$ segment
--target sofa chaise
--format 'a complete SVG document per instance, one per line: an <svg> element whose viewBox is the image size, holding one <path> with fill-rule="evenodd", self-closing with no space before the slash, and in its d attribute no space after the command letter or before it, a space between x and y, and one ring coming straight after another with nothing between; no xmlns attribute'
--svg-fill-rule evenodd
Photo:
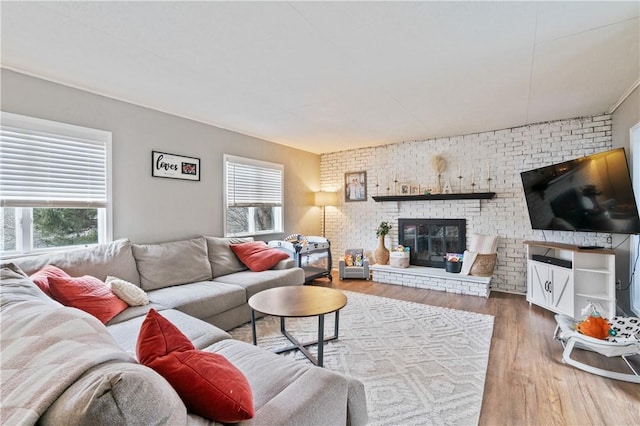
<svg viewBox="0 0 640 426"><path fill-rule="evenodd" d="M277 286L304 284L304 272L289 259L281 261L271 269L258 272L251 271L236 257L231 245L245 243L249 240L202 236L193 239L160 244L132 244L127 238L93 247L46 255L14 259L2 265L0 273L0 328L2 373L2 406L0 424L15 424L220 424L190 412L171 385L157 372L139 363L136 357L136 345L143 322L152 308L178 328L198 350L222 355L246 377L251 389L255 411L253 418L240 424L344 424L359 425L367 422L365 393L362 383L345 375L282 357L258 347L232 339L226 331L249 321L250 311L247 301L254 293ZM150 303L126 308L104 324L93 316L78 309L64 306L46 294L30 277L47 265L54 265L73 277L89 275L104 281L110 276L135 284L145 291Z"/></svg>

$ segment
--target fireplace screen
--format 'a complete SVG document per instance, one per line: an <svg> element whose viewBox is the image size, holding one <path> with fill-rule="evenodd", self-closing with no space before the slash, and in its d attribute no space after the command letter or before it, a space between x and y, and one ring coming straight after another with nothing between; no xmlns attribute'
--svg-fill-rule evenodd
<svg viewBox="0 0 640 426"><path fill-rule="evenodd" d="M398 223L399 237L399 243L406 247L410 247L410 264L414 265L444 268L444 257L446 253L463 253L466 245L466 219L399 219Z"/></svg>

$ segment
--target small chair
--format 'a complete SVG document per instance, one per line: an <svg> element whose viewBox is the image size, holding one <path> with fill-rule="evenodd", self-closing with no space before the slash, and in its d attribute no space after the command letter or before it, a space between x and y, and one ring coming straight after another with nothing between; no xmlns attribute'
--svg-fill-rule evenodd
<svg viewBox="0 0 640 426"><path fill-rule="evenodd" d="M369 267L369 260L364 257L364 249L346 249L344 257L339 260L339 279L362 279L369 280L370 276Z"/></svg>

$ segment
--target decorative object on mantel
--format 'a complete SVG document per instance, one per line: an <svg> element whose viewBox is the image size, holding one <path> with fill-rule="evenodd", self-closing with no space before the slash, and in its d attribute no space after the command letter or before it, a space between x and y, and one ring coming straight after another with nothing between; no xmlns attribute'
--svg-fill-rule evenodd
<svg viewBox="0 0 640 426"><path fill-rule="evenodd" d="M152 151L152 177L157 177L196 181L200 181L200 158L190 157L156 151Z"/></svg>
<svg viewBox="0 0 640 426"><path fill-rule="evenodd" d="M387 221L382 221L376 231L376 235L378 238L378 245L374 253L376 262L381 265L385 265L388 263L390 255L388 250L385 245L385 237L389 232L392 227Z"/></svg>
<svg viewBox="0 0 640 426"><path fill-rule="evenodd" d="M434 170L437 174L437 193L442 193L442 184L441 177L442 179L442 174L446 169L447 163L445 158L440 155L436 155L431 159L432 166Z"/></svg>
<svg viewBox="0 0 640 426"><path fill-rule="evenodd" d="M475 173L475 169L476 168L472 167L471 188L471 192L474 193L475 191L476 182Z"/></svg>
<svg viewBox="0 0 640 426"><path fill-rule="evenodd" d="M349 172L345 173L345 202L360 201L367 201L366 175L366 171L361 171L359 172Z"/></svg>

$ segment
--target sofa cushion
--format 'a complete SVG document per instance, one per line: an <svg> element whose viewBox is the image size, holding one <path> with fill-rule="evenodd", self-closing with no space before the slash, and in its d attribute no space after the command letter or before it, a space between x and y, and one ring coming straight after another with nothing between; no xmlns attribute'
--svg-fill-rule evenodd
<svg viewBox="0 0 640 426"><path fill-rule="evenodd" d="M245 289L239 286L227 284L220 284L210 281L204 281L150 291L148 295L152 302L173 308L200 319L206 320L213 316L241 305L246 304L247 300Z"/></svg>
<svg viewBox="0 0 640 426"><path fill-rule="evenodd" d="M130 320L137 317L144 317L148 312L152 308L158 311L169 309L168 307L159 304L153 303L149 303L141 306L130 306L126 309L111 319L106 325L108 326L116 324Z"/></svg>
<svg viewBox="0 0 640 426"><path fill-rule="evenodd" d="M138 358L142 364L149 366L161 374L174 388L183 400L189 411L210 419L222 422L236 422L252 418L254 413L251 389L245 376L223 356L218 354L196 350L186 336L169 321L154 310L150 310L142 325L136 348Z"/></svg>
<svg viewBox="0 0 640 426"><path fill-rule="evenodd" d="M132 245L128 239L120 239L109 243L97 245L92 247L69 250L64 252L12 259L12 261L22 268L29 275L39 270L46 265L50 264L58 267L71 276L77 276L90 275L104 281L108 275L117 276L135 284L140 284L140 279L132 253Z"/></svg>
<svg viewBox="0 0 640 426"><path fill-rule="evenodd" d="M160 314L166 318L179 328L187 337L197 349L201 349L221 340L232 338L229 334L213 325L173 309L160 310ZM125 315L130 309L147 309L141 316L137 316L128 320L113 324L111 323L107 324L107 329L110 333L124 350L130 353L135 353L136 341L143 321L147 312L153 307L158 310L157 305L150 304L143 307L130 308L119 315Z"/></svg>
<svg viewBox="0 0 640 426"><path fill-rule="evenodd" d="M108 276L105 282L115 295L124 301L130 306L142 306L148 304L149 300L147 294L139 287L125 280L112 276Z"/></svg>
<svg viewBox="0 0 640 426"><path fill-rule="evenodd" d="M70 276L65 272L59 268L55 266L51 265L47 265L42 268L33 274L31 274L29 278L46 294L51 297L50 287L49 285L48 278L50 277L69 278Z"/></svg>
<svg viewBox="0 0 640 426"><path fill-rule="evenodd" d="M49 408L39 420L40 425L88 425L105 424L118 425L135 424L139 425L186 424L187 412L185 405L172 387L165 379L148 367L133 363L113 362L97 366L89 370L69 387Z"/></svg>
<svg viewBox="0 0 640 426"><path fill-rule="evenodd" d="M94 277L89 276L77 277L62 277L52 276L48 278L51 293L54 299L67 306L74 307L84 311L98 318L103 324L106 323L119 313L125 310L128 306L124 301L120 299L107 287L105 283Z"/></svg>
<svg viewBox="0 0 640 426"><path fill-rule="evenodd" d="M206 241L203 236L195 239L178 241L166 243L145 245L133 244L132 250L140 277L141 287L147 291L176 285L212 279L211 266L208 260Z"/></svg>
<svg viewBox="0 0 640 426"><path fill-rule="evenodd" d="M281 270L269 270L258 272L245 271L213 279L215 283L225 283L243 287L246 292L246 296L247 300L256 293L270 288L286 286L300 285L304 284L305 278L303 269L299 268L293 268Z"/></svg>
<svg viewBox="0 0 640 426"><path fill-rule="evenodd" d="M231 244L238 244L253 241L252 237L240 238L229 238L204 236L207 242L208 256L212 269L213 277L217 277L237 272L243 271L248 269L238 258L230 247Z"/></svg>
<svg viewBox="0 0 640 426"><path fill-rule="evenodd" d="M203 350L221 354L236 366L247 378L252 389L256 420L265 425L280 424L319 425L345 424L347 418L349 387L350 378L338 373L278 355L253 345L232 339L213 344ZM366 424L366 411L363 419L354 419L352 424ZM363 393L360 400L353 402L366 407Z"/></svg>
<svg viewBox="0 0 640 426"><path fill-rule="evenodd" d="M239 244L231 244L231 248L238 258L253 272L260 272L271 268L283 260L289 259L289 255L280 250L268 247L267 244L262 241L256 241Z"/></svg>

